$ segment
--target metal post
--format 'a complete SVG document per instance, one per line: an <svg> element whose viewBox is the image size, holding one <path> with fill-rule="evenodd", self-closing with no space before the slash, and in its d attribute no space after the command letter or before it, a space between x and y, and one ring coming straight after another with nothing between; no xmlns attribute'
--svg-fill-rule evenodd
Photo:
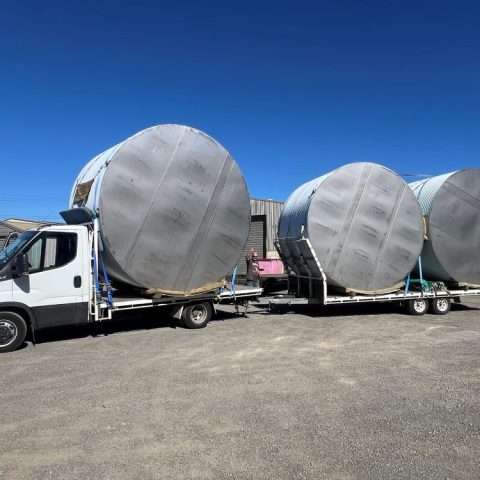
<svg viewBox="0 0 480 480"><path fill-rule="evenodd" d="M93 254L98 260L98 230L99 232L98 223L98 219L99 218L95 217L93 223ZM95 299L94 304L94 320L97 321L99 320L99 308L98 304L96 300L96 291L93 298ZM95 278L98 278L98 261L95 261L93 266L94 268L93 275L94 273Z"/></svg>

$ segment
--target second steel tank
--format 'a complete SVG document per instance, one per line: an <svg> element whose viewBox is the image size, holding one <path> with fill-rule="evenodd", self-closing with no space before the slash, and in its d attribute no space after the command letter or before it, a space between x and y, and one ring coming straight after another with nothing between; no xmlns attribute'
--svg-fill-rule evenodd
<svg viewBox="0 0 480 480"><path fill-rule="evenodd" d="M414 266L422 249L424 230L420 207L415 196L405 181L391 170L373 163L361 162L346 165L301 186L288 198L281 215L278 232L279 249L288 266L300 275L321 277L321 267L330 285L363 292L374 292L391 288L403 281Z"/></svg>

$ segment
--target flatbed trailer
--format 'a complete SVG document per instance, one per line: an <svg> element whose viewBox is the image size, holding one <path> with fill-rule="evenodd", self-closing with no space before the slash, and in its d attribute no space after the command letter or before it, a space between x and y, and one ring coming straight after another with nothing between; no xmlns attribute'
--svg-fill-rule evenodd
<svg viewBox="0 0 480 480"><path fill-rule="evenodd" d="M261 295L263 291L261 288L252 287L248 287L240 285L229 285L224 288L217 291L207 293L200 295L186 297L182 296L174 297L147 298L122 294L113 292L111 303L103 293L101 302L97 304L91 302L91 314L95 321L111 320L116 312L153 308L166 307L172 307L171 313L174 318L181 319L184 308L190 305L195 305L210 301L215 312L217 304L232 304L239 308L240 306L248 310L250 300L255 299ZM199 328L198 325L191 326L186 325L191 328Z"/></svg>
<svg viewBox="0 0 480 480"><path fill-rule="evenodd" d="M268 304L270 311L278 311L296 305L324 305L387 302L392 302L405 306L408 313L414 315L422 315L429 311L434 314L443 315L450 311L452 301L459 304L462 298L472 296L480 296L480 286L460 285L447 285L442 282L434 281L426 281L422 277L413 279L409 275L404 284L397 289L388 293L362 294L354 292L342 291L329 285L324 271L314 253L309 240L303 237L296 240L299 246L297 260L302 257L305 270L309 271L313 262L322 274L321 278L310 275L302 275L298 272L288 275L288 293L264 298L263 302ZM421 258L419 258L419 271L421 275ZM307 256L304 252L310 252Z"/></svg>
<svg viewBox="0 0 480 480"><path fill-rule="evenodd" d="M149 298L142 296L110 290L107 277L106 283L99 284L99 277L102 273L106 277L106 271L101 271L100 266L103 262L99 261L100 257L99 244L100 235L98 218L95 218L92 223L89 239L92 257L90 274L91 278L89 304L90 318L95 322L107 320L111 320L117 312L150 308L171 307L170 313L172 317L178 320L187 328L202 328L210 321L212 314L216 312L216 305L223 303L234 304L238 312L241 305L246 311L249 305L249 301L260 296L263 292L262 288L235 285L236 277L234 276L231 282L222 288L194 295L183 296L162 295Z"/></svg>
<svg viewBox="0 0 480 480"><path fill-rule="evenodd" d="M267 303L269 308L272 312L285 310L285 308L302 305L324 305L390 302L405 306L408 313L414 315L424 315L429 309L432 313L442 315L450 312L451 302L460 303L462 298L472 296L480 296L480 288L464 288L424 291L407 291L403 288L392 293L368 295L360 294L325 294L321 296L310 296L304 292L292 288L292 284L305 280L311 285L324 280L316 278L289 276L288 282L289 286L288 293L264 298L263 303ZM324 289L328 292L328 286L325 281ZM309 287L309 291L316 288Z"/></svg>

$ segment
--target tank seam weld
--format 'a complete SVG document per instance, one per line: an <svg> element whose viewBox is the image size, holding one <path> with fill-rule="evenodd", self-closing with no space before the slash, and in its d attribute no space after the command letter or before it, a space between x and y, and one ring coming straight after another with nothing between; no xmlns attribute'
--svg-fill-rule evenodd
<svg viewBox="0 0 480 480"><path fill-rule="evenodd" d="M371 175L372 170L371 165L367 164L364 166L364 170L369 166L368 174L363 185L363 188L357 203L355 207L351 218L353 219L359 207L366 189L369 180ZM336 269L338 260L345 246L345 244L349 236L351 224L350 223L347 231L339 252L338 251L337 260L332 264L334 267L331 272L334 273ZM349 213L353 200L355 197L356 191L355 191L350 201L350 203L347 209L344 217L342 221L342 225L336 237L335 242L339 242L340 232L343 230L345 222ZM355 190L359 187L360 181L363 179L361 174L360 177L357 181L355 188ZM329 262L328 264L330 268L332 260L331 261L333 250L329 257ZM327 265L327 261L325 261L325 265Z"/></svg>
<svg viewBox="0 0 480 480"><path fill-rule="evenodd" d="M200 252L202 251L209 233L212 225L214 221L220 205L230 177L234 167L234 163L233 161L229 171L220 195L219 200L217 204L213 213L212 218L207 229L201 245L199 251ZM192 274L194 272L200 256L200 254L198 254L196 259L192 268ZM225 160L225 164L229 156L228 152ZM203 219L205 217L202 217L202 221ZM212 196L213 198L213 191ZM218 178L217 181L218 184ZM193 247L193 241L192 244ZM183 264L182 267L183 269Z"/></svg>
<svg viewBox="0 0 480 480"><path fill-rule="evenodd" d="M182 140L186 130L185 126L178 140L174 150L172 154L168 164L159 182L156 190L152 198L149 206L146 212L142 223L137 233L134 238L125 258L126 265L130 261L133 250L144 227L146 223L148 217L152 209L154 203L162 186L162 184L166 176L168 170L172 164L175 156L178 150L181 140Z"/></svg>
<svg viewBox="0 0 480 480"><path fill-rule="evenodd" d="M222 173L223 169L225 168L226 162L230 154L227 151L222 167L219 171L215 184L209 199L206 205L205 210L199 223L196 231L194 236L193 236L186 254L184 257L183 263L179 269L177 276L173 284L174 287L177 287L177 283L189 256L196 238L202 226L203 219L204 219L207 213L209 205L213 197L214 192ZM191 274L193 274L194 268L191 269ZM207 229L206 236L208 233L209 229ZM227 187L225 183L224 188ZM233 161L232 163L232 169L233 167ZM216 209L218 209L218 203ZM221 199L222 194L219 198Z"/></svg>
<svg viewBox="0 0 480 480"><path fill-rule="evenodd" d="M409 188L407 184L405 184L401 194L400 198L396 204L395 212L390 224L384 243L378 256L377 255L378 260L376 263L376 267L373 273L371 283L375 282L375 277L378 271L379 266L381 262L389 240L392 231L399 211L400 210L400 206L407 188Z"/></svg>

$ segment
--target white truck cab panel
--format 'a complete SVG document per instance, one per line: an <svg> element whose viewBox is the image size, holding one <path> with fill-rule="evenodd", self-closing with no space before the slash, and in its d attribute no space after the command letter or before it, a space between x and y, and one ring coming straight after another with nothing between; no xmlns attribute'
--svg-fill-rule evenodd
<svg viewBox="0 0 480 480"><path fill-rule="evenodd" d="M0 281L0 305L10 302L17 305L25 305L34 315L35 329L52 326L84 323L88 322L88 304L90 283L89 268L90 255L89 250L89 232L85 226L60 226L40 227L32 237L21 249L20 253L25 253L28 260L28 275L17 276L7 269Z"/></svg>
<svg viewBox="0 0 480 480"><path fill-rule="evenodd" d="M7 302L12 302L12 284L11 279L7 278L7 276L4 276L0 275L0 304Z"/></svg>

